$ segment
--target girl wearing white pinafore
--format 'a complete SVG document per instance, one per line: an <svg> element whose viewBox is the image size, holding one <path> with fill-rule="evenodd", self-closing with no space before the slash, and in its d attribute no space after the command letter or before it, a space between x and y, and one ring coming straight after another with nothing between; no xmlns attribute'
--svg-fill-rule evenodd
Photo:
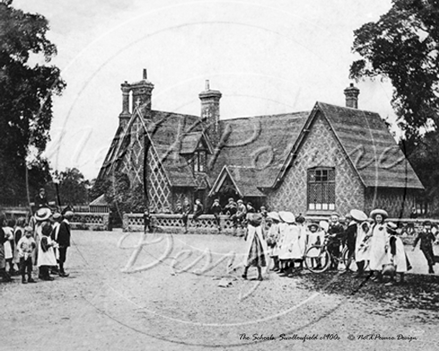
<svg viewBox="0 0 440 351"><path fill-rule="evenodd" d="M50 236L52 229L51 224L45 224L41 232L41 237L38 244L38 248L37 265L40 269L40 273L39 277L44 280L53 280L49 273L49 268L57 265L54 249L57 245L56 242L51 239Z"/></svg>

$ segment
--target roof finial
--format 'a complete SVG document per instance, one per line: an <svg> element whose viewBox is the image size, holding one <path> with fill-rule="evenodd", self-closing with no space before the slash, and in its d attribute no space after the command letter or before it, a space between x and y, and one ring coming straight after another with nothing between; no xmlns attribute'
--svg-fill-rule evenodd
<svg viewBox="0 0 440 351"><path fill-rule="evenodd" d="M145 67L143 70L143 80L147 80L147 70Z"/></svg>
<svg viewBox="0 0 440 351"><path fill-rule="evenodd" d="M210 90L209 80L205 80L205 90Z"/></svg>

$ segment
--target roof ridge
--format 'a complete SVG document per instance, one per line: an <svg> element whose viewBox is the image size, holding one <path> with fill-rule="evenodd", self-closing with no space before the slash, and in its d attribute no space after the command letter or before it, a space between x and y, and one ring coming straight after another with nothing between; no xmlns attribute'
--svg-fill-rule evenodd
<svg viewBox="0 0 440 351"><path fill-rule="evenodd" d="M382 118L378 112L370 111L371 110L366 110L344 106L327 103L326 102L316 101L317 104L322 105L326 105L330 106L344 109L348 110L361 112L365 113L366 112L371 113L377 115L381 118Z"/></svg>
<svg viewBox="0 0 440 351"><path fill-rule="evenodd" d="M305 116L294 116L297 115L306 114L310 114L311 110L309 111L305 111L291 112L280 114L272 114L255 116L241 117L235 117L224 119L220 119L220 122L228 121L232 120L247 119L261 118L268 117L282 117L291 115L295 115L291 117L296 117L300 118L303 117L307 117Z"/></svg>

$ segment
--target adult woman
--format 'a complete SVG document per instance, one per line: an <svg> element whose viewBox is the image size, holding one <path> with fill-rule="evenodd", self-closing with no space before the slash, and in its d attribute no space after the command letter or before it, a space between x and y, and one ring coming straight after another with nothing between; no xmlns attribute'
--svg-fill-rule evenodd
<svg viewBox="0 0 440 351"><path fill-rule="evenodd" d="M245 265L244 272L242 276L245 279L247 279L247 274L249 267L253 266L257 268L258 272L258 280L263 280L262 275L261 268L266 266L266 255L267 249L263 235L261 224L262 218L261 214L252 213L248 217L248 221L247 232L245 236L245 240L248 244L244 263Z"/></svg>
<svg viewBox="0 0 440 351"><path fill-rule="evenodd" d="M380 282L382 279L382 275L381 273L383 266L389 263L388 248L388 236L385 224L385 220L388 216L387 211L380 209L376 209L371 212L370 216L374 221L374 222L369 231L366 238L371 237L370 242L369 258L370 264L370 269L372 273L376 272L375 277L372 279Z"/></svg>

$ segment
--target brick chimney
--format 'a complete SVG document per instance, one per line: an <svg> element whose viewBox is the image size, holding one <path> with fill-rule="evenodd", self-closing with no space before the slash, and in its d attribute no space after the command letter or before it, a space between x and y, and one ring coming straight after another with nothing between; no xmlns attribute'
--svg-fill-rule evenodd
<svg viewBox="0 0 440 351"><path fill-rule="evenodd" d="M219 102L222 95L220 91L216 90L211 90L209 84L209 80L205 80L205 90L200 93L199 97L201 101L201 118L204 124L204 127L211 142L216 145L218 141L220 132L219 127L220 111L219 106Z"/></svg>
<svg viewBox="0 0 440 351"><path fill-rule="evenodd" d="M131 88L129 83L128 85L127 81L121 84L122 96L122 111L119 116L119 124L122 128L123 127L127 124L131 116L131 114L129 108L129 97Z"/></svg>
<svg viewBox="0 0 440 351"><path fill-rule="evenodd" d="M151 93L154 87L152 83L147 80L147 70L143 68L143 78L140 82L133 83L130 85L132 93L132 107L134 111L137 106L143 106L142 110L144 114L151 110Z"/></svg>
<svg viewBox="0 0 440 351"><path fill-rule="evenodd" d="M345 89L344 92L344 93L346 97L346 107L358 109L358 96L360 92L360 90L356 87L355 87L353 83L350 83L350 86Z"/></svg>

